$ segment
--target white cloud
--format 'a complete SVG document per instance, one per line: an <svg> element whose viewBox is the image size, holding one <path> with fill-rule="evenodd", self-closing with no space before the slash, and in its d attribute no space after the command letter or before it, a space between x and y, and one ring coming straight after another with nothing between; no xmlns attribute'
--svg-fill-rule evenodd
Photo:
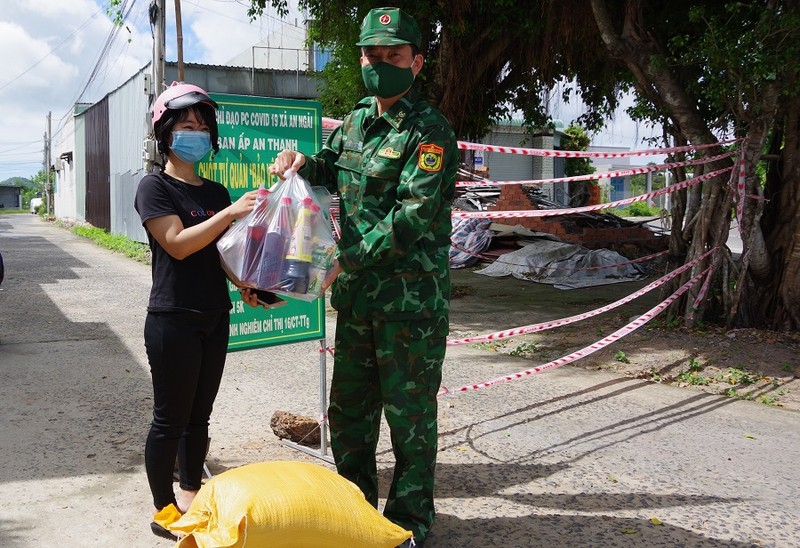
<svg viewBox="0 0 800 548"><path fill-rule="evenodd" d="M14 53L5 56L0 81L0 181L12 176L32 176L41 168L43 135L46 129L46 115L51 111L54 134L58 129L60 121L71 116L75 102L95 102L130 78L152 59L152 38L148 14L149 0L136 1L123 28L117 29L116 37L103 54L107 39L114 28L104 9L109 0L16 0L3 3L0 19L0 51ZM184 62L221 65L281 27L274 12L251 23L246 13L248 2L244 0L182 0ZM166 0L167 35L167 61L177 60L176 48L174 2ZM292 17L302 28L302 17L293 9Z"/></svg>
<svg viewBox="0 0 800 548"><path fill-rule="evenodd" d="M46 0L24 0L21 2L15 2L19 8L41 19L49 19L53 21L68 21L73 18L81 18L98 10L98 6L93 0L64 0L60 1Z"/></svg>

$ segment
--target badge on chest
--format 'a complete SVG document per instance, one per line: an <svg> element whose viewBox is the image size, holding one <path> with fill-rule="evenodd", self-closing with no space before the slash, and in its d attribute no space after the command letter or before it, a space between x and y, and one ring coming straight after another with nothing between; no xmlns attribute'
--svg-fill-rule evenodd
<svg viewBox="0 0 800 548"><path fill-rule="evenodd" d="M401 151L393 149L393 148L389 146L378 151L377 156L380 157L394 160L401 158Z"/></svg>

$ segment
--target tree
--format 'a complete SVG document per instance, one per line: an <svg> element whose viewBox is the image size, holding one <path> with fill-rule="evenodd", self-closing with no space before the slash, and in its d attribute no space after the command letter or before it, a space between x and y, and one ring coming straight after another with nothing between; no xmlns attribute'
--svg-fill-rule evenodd
<svg viewBox="0 0 800 548"><path fill-rule="evenodd" d="M42 197L45 192L45 185L46 179L44 170L40 170L37 174L29 179L27 184L22 187L21 194L23 207L27 207L33 197Z"/></svg>
<svg viewBox="0 0 800 548"><path fill-rule="evenodd" d="M632 0L563 0L559 2L510 0L441 0L429 2L401 0L394 3L415 17L421 26L426 64L420 79L427 96L447 115L461 140L484 136L492 120L513 111L523 112L528 125L542 126L548 122L547 99L552 89L560 89L566 100L573 86L588 110L575 122L593 132L613 113L623 92L634 91L638 102L629 113L644 123L660 123L664 129L664 146L718 144L721 137L746 138L740 150L745 162L745 200L741 203L744 252L739 259L725 249L731 214L740 205L727 174L673 194L670 260L675 265L696 259L711 248L717 251L675 284L710 266L715 277L712 290L697 310L692 307L700 287L696 287L673 304L670 311L689 324L695 319L723 322L730 326L754 326L788 330L800 330L800 59L800 0L714 1L676 0L656 3ZM373 3L361 1L299 0L315 21L315 36L353 69L349 76L342 70L340 78L358 82L355 41L358 25ZM694 176L733 166L729 158L695 167ZM721 146L695 152L696 157L709 157L724 151ZM251 0L251 15L258 15L268 0ZM287 10L286 0L269 0L270 5ZM676 179L683 179L683 170L676 169Z"/></svg>
<svg viewBox="0 0 800 548"><path fill-rule="evenodd" d="M590 0L593 15L612 62L626 67L635 77L635 86L643 101L664 118L667 133L680 143L704 144L717 142L716 135L725 133L748 139L741 150L746 162L745 195L740 228L745 242L742 260L734 260L726 251L716 252L711 264L717 278L711 298L705 300L696 313L691 307L698 290L691 291L679 304L687 322L694 317L722 319L730 326L756 326L800 330L800 154L797 137L800 102L797 77L800 66L800 6L796 0L741 3L676 2L658 11L638 0L627 1L614 11L611 1ZM694 199L689 206L681 192L674 202L671 244L673 263L690 260L726 242L732 206L737 198L725 179L709 182L692 190ZM776 162L767 169L775 176L764 183L758 176L758 163L765 148L773 150ZM728 165L724 161L707 165L706 172ZM678 16L685 24L675 24Z"/></svg>
<svg viewBox="0 0 800 548"><path fill-rule="evenodd" d="M591 139L587 131L581 126L571 123L564 131L559 146L560 150L583 151L588 149ZM594 181L577 181L569 184L570 206L576 207L589 204L590 188L598 183ZM596 169L593 165L590 158L564 158L564 175L570 177L594 173Z"/></svg>

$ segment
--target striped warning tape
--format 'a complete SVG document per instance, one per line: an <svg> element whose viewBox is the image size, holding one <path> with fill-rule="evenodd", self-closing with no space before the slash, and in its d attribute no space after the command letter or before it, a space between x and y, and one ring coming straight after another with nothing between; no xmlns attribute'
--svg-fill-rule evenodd
<svg viewBox="0 0 800 548"><path fill-rule="evenodd" d="M457 346L502 339L547 330L576 322L593 317L606 312L629 302L668 282L694 266L704 259L717 248L714 248L656 280L637 291L623 298L602 307L581 314L550 321L515 328L482 335L457 339L449 339L446 344L450 346Z"/></svg>
<svg viewBox="0 0 800 548"><path fill-rule="evenodd" d="M722 146L742 141L742 138L737 138L714 143L655 149L649 149L638 151L612 152L570 151L499 146L468 142L458 141L458 148L464 150L472 150L549 157L580 158L616 158L668 154L698 150ZM322 117L322 125L323 129L335 129L341 125L342 121L326 117Z"/></svg>
<svg viewBox="0 0 800 548"><path fill-rule="evenodd" d="M705 164L736 155L736 151L723 154L686 161L644 166L610 172L588 174L575 176L543 179L498 181L485 179L474 181L468 180L456 181L456 187L463 187L500 186L506 185L519 184L529 185L534 184L572 182L608 179L618 177L625 177L676 168Z"/></svg>
<svg viewBox="0 0 800 548"><path fill-rule="evenodd" d="M689 280L669 297L645 313L608 336L582 349L560 358L533 368L478 383L470 384L451 390L444 386L442 386L436 397L441 397L456 393L472 391L502 383L522 378L560 367L589 355L613 343L637 329L655 317L664 310L684 293L693 286L709 272L710 267Z"/></svg>
<svg viewBox="0 0 800 548"><path fill-rule="evenodd" d="M574 208L554 209L528 210L493 211L453 211L452 218L487 218L491 219L500 218L548 217L593 211L617 207L678 191L719 176L724 173L732 171L734 166L713 171L656 191L629 198L601 204L584 206Z"/></svg>

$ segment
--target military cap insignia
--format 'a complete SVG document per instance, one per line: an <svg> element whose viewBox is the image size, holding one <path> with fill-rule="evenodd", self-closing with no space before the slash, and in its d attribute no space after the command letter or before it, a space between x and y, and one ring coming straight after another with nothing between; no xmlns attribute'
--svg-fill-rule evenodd
<svg viewBox="0 0 800 548"><path fill-rule="evenodd" d="M382 25L387 25L391 22L391 18L389 14L384 14L380 16L379 21Z"/></svg>
<svg viewBox="0 0 800 548"><path fill-rule="evenodd" d="M443 148L434 144L425 144L420 146L419 152L418 165L421 170L432 172L437 172L441 170L442 164Z"/></svg>
<svg viewBox="0 0 800 548"><path fill-rule="evenodd" d="M386 147L386 148L379 150L377 154L380 157L391 159L399 159L401 156L401 151L395 150L391 147Z"/></svg>

